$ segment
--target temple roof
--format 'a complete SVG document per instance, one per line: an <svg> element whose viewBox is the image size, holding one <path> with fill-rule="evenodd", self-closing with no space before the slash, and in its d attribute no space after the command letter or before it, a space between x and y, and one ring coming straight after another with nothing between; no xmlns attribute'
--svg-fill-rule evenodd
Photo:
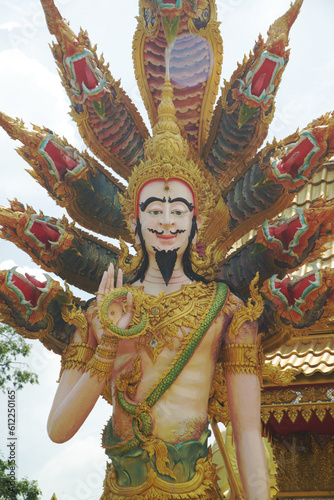
<svg viewBox="0 0 334 500"><path fill-rule="evenodd" d="M334 372L334 337L332 338L325 338L309 339L307 338L292 340L287 344L283 345L280 349L266 356L266 359L274 365L284 369L292 368L296 369L306 376L311 376L318 372L326 375L330 373Z"/></svg>
<svg viewBox="0 0 334 500"><path fill-rule="evenodd" d="M291 206L282 213L283 216L288 217L292 216L298 208L303 209L308 208L313 200L322 196L330 199L334 199L334 157L327 161L323 166L313 177L309 183L297 194ZM326 245L328 249L322 256L322 257L313 262L320 269L325 267L334 268L334 240ZM256 231L252 230L238 241L235 244L231 250L231 252L243 245L249 240L255 236ZM311 264L307 263L306 265L300 267L294 274L304 274L311 270Z"/></svg>
<svg viewBox="0 0 334 500"><path fill-rule="evenodd" d="M290 216L295 209L299 208L303 209L309 207L311 201L321 196L326 197L329 199L334 199L334 157L324 165L319 172L315 174L311 181L307 184L305 188L298 193L291 207L282 214L285 216ZM325 267L334 268L334 243L333 241L325 246L329 249L322 255L322 257L314 262L320 269ZM300 268L296 274L303 274L309 271L311 268L310 262Z"/></svg>
<svg viewBox="0 0 334 500"><path fill-rule="evenodd" d="M300 336L296 337L297 330L291 339L278 349L266 355L266 361L284 370L293 369L297 370L296 378L284 387L276 386L270 383L265 384L262 394L261 417L266 428L269 433L287 434L295 432L310 431L315 431L321 434L331 433L333 428L334 414L334 395L333 391L334 363L334 338L333 317L328 318L325 314L323 319L315 326L300 332ZM291 207L281 215L290 217L299 208L304 209L310 206L311 201L321 196L331 199L334 197L334 158L331 158L303 189L297 194ZM326 245L328 249L314 263L320 269L325 267L334 268L334 244L332 242ZM309 263L296 270L292 274L303 274L311 270L311 264Z"/></svg>

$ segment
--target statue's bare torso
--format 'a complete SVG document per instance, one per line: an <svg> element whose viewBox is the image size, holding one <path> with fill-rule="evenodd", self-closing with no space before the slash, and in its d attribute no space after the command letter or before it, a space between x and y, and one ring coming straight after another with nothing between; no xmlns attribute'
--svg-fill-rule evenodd
<svg viewBox="0 0 334 500"><path fill-rule="evenodd" d="M210 390L217 360L230 317L223 310L209 328L192 356L175 381L154 406L151 411L154 424L154 435L167 442L178 443L190 440L199 439L207 425L208 416L207 409ZM116 392L116 381L121 375L132 371L135 362L139 355L142 376L133 399L128 398L130 402L137 404L143 400L156 382L161 378L171 365L182 345L183 332L179 329L178 333L180 340L174 339L173 348L164 347L154 362L143 348L138 351L138 339L121 340L119 344L117 358L115 362L113 376L111 381L112 391L114 396ZM113 400L114 407L113 418L114 433L120 438L125 439L133 435L131 425L132 417L124 412L117 403L116 396Z"/></svg>

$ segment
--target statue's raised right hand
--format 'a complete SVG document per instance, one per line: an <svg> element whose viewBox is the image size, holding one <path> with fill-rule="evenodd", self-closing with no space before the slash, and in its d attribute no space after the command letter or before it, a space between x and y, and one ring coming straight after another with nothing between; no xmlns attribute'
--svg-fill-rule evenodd
<svg viewBox="0 0 334 500"><path fill-rule="evenodd" d="M126 311L124 315L123 310L123 303L122 298L115 299L111 303L108 310L108 315L113 324L123 329L128 329L128 328L133 317L134 310L133 303L133 297L130 291L128 292L126 298ZM105 271L101 280L97 294L97 307L99 307L104 297L115 290L115 273L113 264L110 264L109 269ZM110 335L111 334L100 325L99 328L95 329L97 341L100 342L102 334ZM118 271L116 282L116 289L122 287L123 283L123 274L121 268Z"/></svg>

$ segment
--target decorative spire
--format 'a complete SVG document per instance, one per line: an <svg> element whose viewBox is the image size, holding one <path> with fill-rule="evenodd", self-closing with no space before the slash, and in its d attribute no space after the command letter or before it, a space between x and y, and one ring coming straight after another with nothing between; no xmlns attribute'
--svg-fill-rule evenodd
<svg viewBox="0 0 334 500"><path fill-rule="evenodd" d="M158 179L163 179L167 182L173 178L179 179L189 185L193 192L196 210L202 215L205 222L200 231L206 227L209 216L218 206L220 199L220 190L214 178L207 175L203 169L198 155L190 146L187 139L183 135L176 114L173 89L169 76L169 67L171 51L169 46L165 54L166 63L165 79L162 90L157 120L153 128L153 135L145 142L145 161L134 168L130 177L127 191L124 196L120 195L120 200L126 220L133 214L137 213L139 191L146 183ZM221 202L218 208L221 233L226 231L230 215ZM216 237L217 231L215 226L214 237L209 239L210 244ZM212 196L206 196L210 192ZM128 228L132 231L129 223Z"/></svg>
<svg viewBox="0 0 334 500"><path fill-rule="evenodd" d="M161 100L158 110L158 118L156 123L153 127L153 136L146 141L145 146L145 158L151 160L159 158L164 161L171 161L174 159L187 158L189 153L189 148L188 141L182 137L181 132L176 115L176 110L174 104L174 97L173 88L169 76L170 49L166 49L166 68L165 81L162 89Z"/></svg>

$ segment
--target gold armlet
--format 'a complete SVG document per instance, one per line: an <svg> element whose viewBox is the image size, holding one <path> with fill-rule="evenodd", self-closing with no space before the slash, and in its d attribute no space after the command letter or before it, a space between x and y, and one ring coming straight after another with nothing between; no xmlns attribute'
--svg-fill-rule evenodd
<svg viewBox="0 0 334 500"><path fill-rule="evenodd" d="M60 373L59 378L60 379L64 370L76 368L76 369L84 371L85 368L90 359L93 357L96 348L93 346L83 342L77 343L69 344L65 350L62 355L61 364L61 369Z"/></svg>
<svg viewBox="0 0 334 500"><path fill-rule="evenodd" d="M112 360L106 361L104 361L94 356L88 363L85 370L86 372L90 371L90 377L91 377L96 374L97 374L99 382L101 383L105 377L107 381L110 380L112 371L113 369L114 363Z"/></svg>
<svg viewBox="0 0 334 500"><path fill-rule="evenodd" d="M241 373L249 373L258 375L261 381L261 373L264 360L262 349L262 347L257 344L239 344L235 343L233 344L229 344L223 347L222 354L223 361L222 362L224 372Z"/></svg>

